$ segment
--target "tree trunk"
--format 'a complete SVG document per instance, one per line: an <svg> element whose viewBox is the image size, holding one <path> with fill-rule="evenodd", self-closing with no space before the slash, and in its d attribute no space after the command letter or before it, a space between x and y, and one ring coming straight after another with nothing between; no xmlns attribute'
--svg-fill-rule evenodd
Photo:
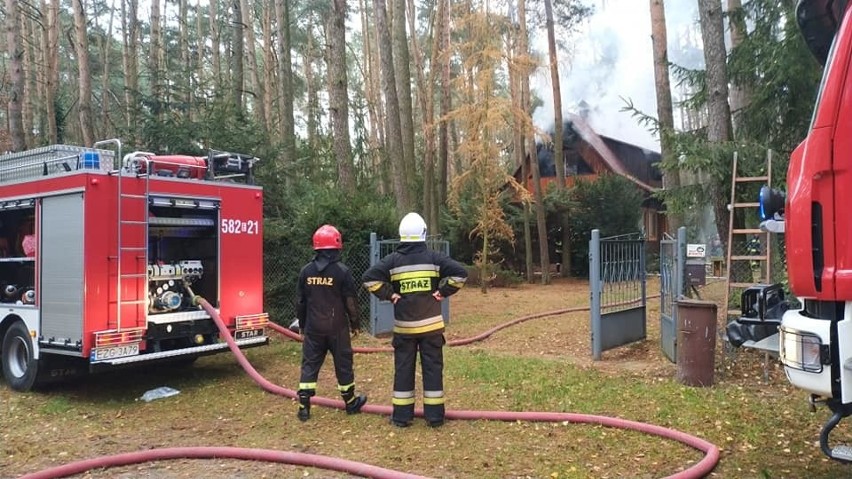
<svg viewBox="0 0 852 479"><path fill-rule="evenodd" d="M221 48L221 35L218 17L218 8L219 0L210 0L209 7L209 15L211 46L211 50L214 90L217 92L222 92L222 88Z"/></svg>
<svg viewBox="0 0 852 479"><path fill-rule="evenodd" d="M9 72L10 79L8 107L9 122L9 131L11 139L11 147L13 151L21 151L27 148L24 132L22 106L23 100L24 78L22 67L23 49L21 45L18 4L17 0L6 0L6 31L7 49L10 61Z"/></svg>
<svg viewBox="0 0 852 479"><path fill-rule="evenodd" d="M712 143L723 143L731 140L731 117L728 96L725 43L721 4L719 0L699 0L699 12L704 52L708 98L707 100L708 110L707 139ZM723 184L714 181L712 188L713 205L717 230L724 247L727 248L729 230L727 205L729 201L729 192Z"/></svg>
<svg viewBox="0 0 852 479"><path fill-rule="evenodd" d="M382 123L379 119L383 116L379 113L381 109L381 96L378 90L376 78L377 69L375 58L375 45L374 40L376 31L372 29L368 20L368 6L364 0L359 0L361 27L363 34L363 39L362 43L364 63L364 87L369 119L369 145L371 161L370 166L372 177L379 179L378 184L379 194L386 194L390 189L387 176L381 166L380 160L383 149L384 136L381 129Z"/></svg>
<svg viewBox="0 0 852 479"><path fill-rule="evenodd" d="M151 97L152 112L156 121L160 118L162 99L162 94L160 74L160 57L161 53L160 36L160 4L159 0L151 0L150 33L150 50L149 54L148 65L151 89Z"/></svg>
<svg viewBox="0 0 852 479"><path fill-rule="evenodd" d="M263 52L263 82L265 86L263 90L264 95L262 100L266 107L265 127L268 132L276 131L274 117L275 105L274 94L277 90L275 78L276 67L274 63L274 47L275 43L272 31L272 25L274 8L273 4L274 0L270 0L270 5L261 5L262 16ZM265 3L268 0L260 0Z"/></svg>
<svg viewBox="0 0 852 479"><path fill-rule="evenodd" d="M38 120L37 126L38 130L38 139L35 144L45 144L47 138L48 126L47 103L48 76L47 67L49 62L47 19L48 11L46 7L42 2L37 5L39 15L39 19L32 19L35 50L35 79L37 86L37 104L36 104Z"/></svg>
<svg viewBox="0 0 852 479"><path fill-rule="evenodd" d="M114 136L110 132L110 111L109 107L110 101L110 71L109 67L111 63L110 58L111 46L113 39L114 8L109 8L109 16L108 25L106 34L101 36L102 73L101 86L101 109L100 120L102 124L100 135L101 138L106 138Z"/></svg>
<svg viewBox="0 0 852 479"><path fill-rule="evenodd" d="M283 143L283 156L282 160L285 167L295 162L295 129L293 91L293 76L291 62L291 40L289 0L275 0L277 16L278 50L279 94L280 100L281 132ZM285 175L285 185L289 182L288 175Z"/></svg>
<svg viewBox="0 0 852 479"><path fill-rule="evenodd" d="M326 26L328 48L327 53L329 92L329 111L333 141L333 149L335 153L338 169L338 185L347 193L354 194L356 185L353 170L353 166L349 132L348 85L346 62L346 40L345 36L346 4L345 0L334 0L331 13Z"/></svg>
<svg viewBox="0 0 852 479"><path fill-rule="evenodd" d="M419 104L423 115L423 133L425 142L423 184L423 205L424 217L429 231L439 232L439 206L436 201L435 182L435 156L436 150L434 120L434 86L437 79L437 67L439 60L440 49L434 33L440 30L440 25L436 25L437 18L441 18L443 14L444 2L439 3L437 15L433 9L430 21L430 30L432 34L425 37L432 40L430 65L428 82L424 77L425 68L422 52L418 45L415 21L415 12L413 0L408 0L408 20L411 33L411 50L414 57Z"/></svg>
<svg viewBox="0 0 852 479"><path fill-rule="evenodd" d="M22 67L24 82L22 108L22 121L26 145L34 145L33 133L35 125L34 103L36 95L35 76L35 70L37 63L34 59L34 54L32 46L38 44L33 41L33 31L30 16L21 11L19 13L19 24L21 28L21 42L24 53L22 61Z"/></svg>
<svg viewBox="0 0 852 479"><path fill-rule="evenodd" d="M195 46L196 50L195 67L195 82L192 86L192 96L193 102L189 107L190 121L195 121L202 109L207 96L201 92L208 86L205 71L205 48L207 38L204 33L202 21L202 0L198 0L195 7L196 27L196 31Z"/></svg>
<svg viewBox="0 0 852 479"><path fill-rule="evenodd" d="M393 4L392 17L392 44L396 90L399 101L400 125L402 135L403 167L405 174L405 183L406 187L413 190L415 185L415 170L414 133L413 110L411 86L410 57L406 29L406 0L392 0Z"/></svg>
<svg viewBox="0 0 852 479"><path fill-rule="evenodd" d="M521 66L525 59L525 52L520 50L519 31L514 24L510 38L511 43L508 73L512 106L515 111L513 125L513 155L516 168L521 167L521 185L526 189L528 184L529 166L525 160L526 154L524 144L526 125L526 108L522 92L522 73L527 71ZM525 276L528 282L532 282L534 278L534 270L532 248L532 240L530 232L530 210L528 202L523 202L521 206L522 210L524 265ZM514 7L510 5L510 14Z"/></svg>
<svg viewBox="0 0 852 479"><path fill-rule="evenodd" d="M86 18L82 0L72 0L73 8L76 41L75 50L78 65L79 77L79 96L77 105L83 145L91 148L95 140L92 121L92 96L91 75L89 67L89 60L88 39L86 27Z"/></svg>
<svg viewBox="0 0 852 479"><path fill-rule="evenodd" d="M442 205L446 203L448 193L449 163L450 122L446 119L452 109L451 90L451 55L449 55L451 41L450 30L450 20L451 0L438 0L444 4L441 22L441 51L446 53L442 57L441 72L441 118L439 132L438 154L439 158L438 165L439 195L437 202Z"/></svg>
<svg viewBox="0 0 852 479"><path fill-rule="evenodd" d="M47 72L46 79L47 83L45 100L46 104L47 120L48 127L47 132L50 145L58 143L58 134L56 112L56 97L59 78L58 63L59 21L59 0L50 0L48 5L47 0L43 0L43 5L47 6L47 31L46 66Z"/></svg>
<svg viewBox="0 0 852 479"><path fill-rule="evenodd" d="M746 35L746 24L741 0L727 0L727 17L729 21L730 37L731 42L730 47L732 50L741 44ZM746 88L735 83L732 83L730 93L730 107L734 120L741 114L743 109L748 105L750 94ZM737 121L733 121L735 126Z"/></svg>
<svg viewBox="0 0 852 479"><path fill-rule="evenodd" d="M387 157L391 164L393 179L394 193L400 212L410 211L411 206L409 192L405 179L405 171L403 159L403 141L400 121L399 100L397 94L391 38L387 23L387 15L384 0L373 0L377 27L380 40L381 70L382 88L385 94L387 111L386 120L387 144Z"/></svg>
<svg viewBox="0 0 852 479"><path fill-rule="evenodd" d="M558 58L556 46L552 4L552 0L544 0L546 17L551 79L554 105L554 118L553 155L557 177L557 189L561 191L565 189L566 173L565 168L563 142L563 118L561 96L561 90ZM571 242L570 224L567 212L559 212L558 217L561 227L562 235L561 268L564 276L569 276L571 269Z"/></svg>
<svg viewBox="0 0 852 479"><path fill-rule="evenodd" d="M240 0L231 0L232 14L232 21L234 30L232 38L232 53L231 64L232 82L231 86L232 90L232 102L236 111L242 112L244 107L243 96L245 80L244 69L244 60L245 48L243 18Z"/></svg>
<svg viewBox="0 0 852 479"><path fill-rule="evenodd" d="M139 58L137 52L137 45L139 41L139 0L127 0L126 24L124 42L125 42L123 59L124 67L124 113L131 139L134 140L139 131L137 123L138 113L137 104L139 97ZM122 1L122 8L126 3Z"/></svg>
<svg viewBox="0 0 852 479"><path fill-rule="evenodd" d="M194 72L192 67L188 36L189 25L187 20L188 16L188 0L179 0L179 10L178 14L179 18L179 47L183 72L179 77L180 86L182 90L180 100L184 105L183 110L188 119L192 117L193 91L192 77ZM196 33L200 36L200 31Z"/></svg>
<svg viewBox="0 0 852 479"><path fill-rule="evenodd" d="M307 142L311 149L316 149L318 141L318 118L319 102L313 73L314 43L313 18L309 18L306 29L307 40L305 46L305 53L303 54L304 74L307 103L306 121L307 125Z"/></svg>
<svg viewBox="0 0 852 479"><path fill-rule="evenodd" d="M265 126L266 106L263 101L264 94L263 93L264 88L260 74L256 51L256 41L254 29L254 11L252 6L248 0L239 0L242 14L241 27L245 34L245 52L248 56L252 89L251 93L252 109L255 114L255 119L258 125Z"/></svg>
<svg viewBox="0 0 852 479"><path fill-rule="evenodd" d="M674 131L674 125L672 101L669 73L669 64L667 52L667 31L664 0L650 0L650 8L655 85L662 162L670 164L674 162L673 151L670 138ZM678 168L671 168L664 171L663 184L665 190L672 191L680 188L680 174ZM674 232L681 226L682 220L679 214L668 212L667 217L670 231Z"/></svg>
<svg viewBox="0 0 852 479"><path fill-rule="evenodd" d="M545 211L541 182L540 172L537 155L534 132L528 128L526 134L527 145L529 152L529 160L533 178L533 186L540 256L541 282L545 284L550 284L549 265L550 264ZM529 55L526 19L526 0L518 0L518 6L520 29L520 50L523 55ZM526 68L521 78L522 86L522 93L525 105L531 105L529 79L530 70Z"/></svg>

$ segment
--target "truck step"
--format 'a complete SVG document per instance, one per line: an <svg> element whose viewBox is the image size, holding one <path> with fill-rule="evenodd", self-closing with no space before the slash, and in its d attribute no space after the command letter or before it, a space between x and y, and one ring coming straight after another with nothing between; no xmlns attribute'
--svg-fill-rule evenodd
<svg viewBox="0 0 852 479"><path fill-rule="evenodd" d="M150 314L148 317L148 322L156 324L165 324L177 322L193 320L210 319L209 314L204 310L197 310L195 311L187 311L168 313Z"/></svg>
<svg viewBox="0 0 852 479"><path fill-rule="evenodd" d="M848 462L852 462L852 447L845 445L837 445L832 448L831 452L832 458L842 461Z"/></svg>
<svg viewBox="0 0 852 479"><path fill-rule="evenodd" d="M116 365L142 362L157 359L174 358L187 355L211 353L228 349L228 344L224 342L214 344L192 347L169 351L131 356L109 360L99 361L96 364L107 364ZM236 344L241 348L265 344L270 340L266 335L258 337L240 340L235 340Z"/></svg>

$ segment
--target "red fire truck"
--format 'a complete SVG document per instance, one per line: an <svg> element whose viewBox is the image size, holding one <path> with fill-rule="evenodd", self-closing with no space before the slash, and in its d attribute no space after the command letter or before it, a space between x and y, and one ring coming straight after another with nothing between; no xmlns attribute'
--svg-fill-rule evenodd
<svg viewBox="0 0 852 479"><path fill-rule="evenodd" d="M203 157L133 152L122 156L120 140L106 140L90 148L56 145L0 156L0 354L3 376L12 389L25 391L49 381L98 370L152 363L189 363L199 356L228 350L211 316L195 303L198 295L215 307L241 348L268 344L265 327L269 317L263 312L262 189L254 185L252 170L257 158L246 155L214 151Z"/></svg>
<svg viewBox="0 0 852 479"><path fill-rule="evenodd" d="M792 153L788 169L786 194L763 188L760 197L760 212L767 231L784 232L790 288L803 303L800 309L785 312L778 328L778 352L788 378L793 385L810 393L811 404L825 404L833 412L820 434L821 449L829 458L852 463L852 447L844 445L829 446L829 435L842 420L852 414L852 213L852 91L852 11L847 0L800 0L797 6L797 20L808 46L825 68L808 136ZM774 295L760 295L760 320L778 320L763 316L773 305L763 304L763 299Z"/></svg>

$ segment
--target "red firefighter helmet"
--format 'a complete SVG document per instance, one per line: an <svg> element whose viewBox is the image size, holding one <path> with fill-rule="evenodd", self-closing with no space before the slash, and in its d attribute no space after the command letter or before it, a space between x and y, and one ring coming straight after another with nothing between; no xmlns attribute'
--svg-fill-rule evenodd
<svg viewBox="0 0 852 479"><path fill-rule="evenodd" d="M313 236L313 250L330 249L342 249L342 237L339 231L333 225L324 225L317 229Z"/></svg>

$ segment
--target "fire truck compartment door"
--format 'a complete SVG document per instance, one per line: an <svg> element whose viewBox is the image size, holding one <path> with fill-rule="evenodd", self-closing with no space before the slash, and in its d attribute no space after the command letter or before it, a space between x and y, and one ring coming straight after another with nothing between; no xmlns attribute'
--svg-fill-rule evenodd
<svg viewBox="0 0 852 479"><path fill-rule="evenodd" d="M41 267L39 296L41 300L42 333L43 337L58 340L67 339L72 345L82 340L83 330L83 276L84 206L82 193L42 198L42 205L40 231L41 235Z"/></svg>

